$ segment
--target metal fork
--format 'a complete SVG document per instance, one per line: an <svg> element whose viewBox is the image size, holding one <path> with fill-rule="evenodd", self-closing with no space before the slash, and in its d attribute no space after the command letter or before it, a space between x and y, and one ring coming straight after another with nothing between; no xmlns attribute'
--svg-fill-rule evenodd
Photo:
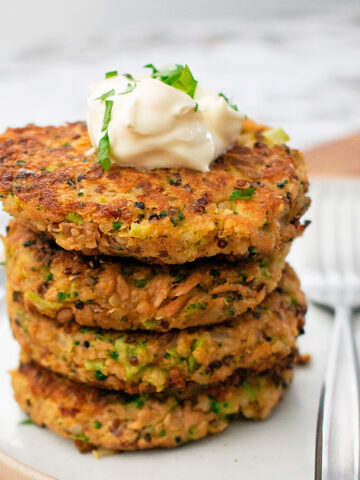
<svg viewBox="0 0 360 480"><path fill-rule="evenodd" d="M359 480L360 452L360 380L359 365L353 330L353 313L360 305L360 183L352 182L343 183L335 182L323 182L316 185L313 194L313 218L311 247L307 249L305 260L310 267L304 271L304 285L310 301L316 305L332 310L335 319L332 334L327 371L321 393L318 415L315 464L315 480Z"/></svg>

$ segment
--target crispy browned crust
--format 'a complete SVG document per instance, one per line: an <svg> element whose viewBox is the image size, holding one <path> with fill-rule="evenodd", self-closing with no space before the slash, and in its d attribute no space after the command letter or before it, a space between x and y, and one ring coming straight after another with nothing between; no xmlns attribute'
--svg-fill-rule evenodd
<svg viewBox="0 0 360 480"><path fill-rule="evenodd" d="M181 266L148 266L132 260L103 257L88 257L61 249L54 242L36 234L18 222L12 221L9 226L7 235L4 239L7 277L12 289L25 303L28 309L56 319L64 324L72 320L82 325L120 330L143 329L160 331L219 323L242 314L249 309L253 310L278 284L289 247L285 247L275 255L267 259L231 263L211 260L199 261Z"/></svg>
<svg viewBox="0 0 360 480"><path fill-rule="evenodd" d="M103 448L116 451L146 449L158 447L171 448L222 431L227 427L230 417L239 416L255 419L262 419L267 417L275 405L279 402L292 378L292 368L278 367L276 371L257 374L250 372L239 372L226 384L212 387L184 399L176 395L131 396L120 393L107 392L94 388L76 384L48 371L32 362L21 365L19 369L12 372L12 381L15 397L20 406L36 424L47 427L62 436L74 440L75 445L83 452Z"/></svg>
<svg viewBox="0 0 360 480"><path fill-rule="evenodd" d="M308 184L305 164L301 154L283 145L273 145L260 133L265 129L247 120L238 141L232 149L213 163L210 171L205 173L186 169L160 169L146 172L114 165L107 173L96 162L96 153L89 154L90 144L85 123L81 122L58 127L37 127L33 125L18 129L9 129L0 136L0 190L5 210L35 231L45 232L66 250L80 250L87 254L99 253L132 257L145 261L168 264L179 264L219 254L242 258L252 255L272 255L281 245L300 234L299 219L310 203L306 195ZM230 199L234 191L250 187L257 188L250 199Z"/></svg>
<svg viewBox="0 0 360 480"><path fill-rule="evenodd" d="M167 333L149 332L118 332L82 327L71 321L64 325L47 317L27 311L21 304L21 299L10 295L8 301L11 324L14 335L29 358L54 371L65 375L77 381L104 388L122 390L131 393L170 390L184 390L192 384L206 385L223 381L240 368L262 371L268 370L293 353L296 347L296 337L303 331L305 307L305 300L294 272L288 266L278 286L254 311L248 312L233 320L216 326L185 329Z"/></svg>

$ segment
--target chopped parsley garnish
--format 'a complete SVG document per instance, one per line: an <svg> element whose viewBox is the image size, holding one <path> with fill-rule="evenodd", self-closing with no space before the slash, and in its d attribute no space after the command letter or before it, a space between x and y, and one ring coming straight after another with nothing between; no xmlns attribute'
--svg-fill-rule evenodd
<svg viewBox="0 0 360 480"><path fill-rule="evenodd" d="M93 426L95 429L100 429L102 427L102 423L98 421L94 421Z"/></svg>
<svg viewBox="0 0 360 480"><path fill-rule="evenodd" d="M158 71L154 65L152 64L148 64L144 66L144 68L148 68L152 69L153 73L154 74L158 72Z"/></svg>
<svg viewBox="0 0 360 480"><path fill-rule="evenodd" d="M198 108L199 106L197 101L196 104L194 108L194 111L197 112L198 110Z"/></svg>
<svg viewBox="0 0 360 480"><path fill-rule="evenodd" d="M106 100L105 105L105 110L102 128L102 131L108 130L107 129L111 119L111 113L113 105L113 101L111 100Z"/></svg>
<svg viewBox="0 0 360 480"><path fill-rule="evenodd" d="M110 160L109 156L110 144L107 130L105 134L101 139L100 139L98 147L97 155L97 159L99 164L104 170L108 171L110 168Z"/></svg>
<svg viewBox="0 0 360 480"><path fill-rule="evenodd" d="M98 100L102 100L102 101L107 99L109 97L115 95L115 90L113 89L111 89L95 99Z"/></svg>
<svg viewBox="0 0 360 480"><path fill-rule="evenodd" d="M228 98L229 97L226 97L223 93L219 93L220 98L221 97L225 99L224 100L228 103L228 105L236 111L238 111L238 106L235 104L231 104Z"/></svg>
<svg viewBox="0 0 360 480"><path fill-rule="evenodd" d="M130 80L134 82L135 82L135 81L134 77L130 74L128 73L123 73L125 74L121 74Z"/></svg>
<svg viewBox="0 0 360 480"><path fill-rule="evenodd" d="M153 72L151 77L161 81L166 84L182 91L189 95L193 99L198 82L194 78L188 66L188 65L183 66L178 64L164 67L158 71L152 64L149 64L144 67L148 68L152 68Z"/></svg>
<svg viewBox="0 0 360 480"><path fill-rule="evenodd" d="M194 98L195 91L198 83L194 78L188 66L186 64L181 73L181 74L177 80L171 84L171 86L178 89L183 91L187 94L192 98Z"/></svg>
<svg viewBox="0 0 360 480"><path fill-rule="evenodd" d="M135 89L136 85L136 83L130 84L132 83L128 83L128 87L125 91L117 93L119 94L117 95L123 95L129 93L130 93Z"/></svg>
<svg viewBox="0 0 360 480"><path fill-rule="evenodd" d="M233 191L230 197L230 201L239 200L244 200L252 198L254 193L256 189L255 187L247 187L249 188L244 188L237 190Z"/></svg>
<svg viewBox="0 0 360 480"><path fill-rule="evenodd" d="M115 69L114 71L112 71L105 73L105 78L110 78L118 75L118 73Z"/></svg>

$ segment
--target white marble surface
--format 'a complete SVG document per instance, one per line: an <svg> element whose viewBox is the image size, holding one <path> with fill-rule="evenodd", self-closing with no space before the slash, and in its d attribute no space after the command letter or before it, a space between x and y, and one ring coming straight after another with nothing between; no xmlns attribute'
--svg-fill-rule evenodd
<svg viewBox="0 0 360 480"><path fill-rule="evenodd" d="M205 85L230 96L248 116L276 126L281 124L290 135L294 146L305 148L333 138L337 138L360 129L360 4L353 2L315 2L316 7L301 12L293 10L267 14L256 11L248 11L221 19L213 18L161 21L151 18L143 24L130 21L119 30L102 28L72 36L64 24L64 35L37 36L34 32L27 37L25 31L17 42L4 42L0 52L0 131L9 126L21 126L29 122L45 124L84 119L86 112L87 85L101 78L104 72L116 68L122 71L135 71L148 62L159 64L170 62L188 63L199 80ZM96 16L95 9L83 13ZM104 16L99 14L99 22Z"/></svg>

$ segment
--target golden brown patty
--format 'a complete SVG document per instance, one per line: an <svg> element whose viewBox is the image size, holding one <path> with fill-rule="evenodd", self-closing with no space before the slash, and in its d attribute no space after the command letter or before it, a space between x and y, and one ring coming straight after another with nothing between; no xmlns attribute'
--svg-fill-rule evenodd
<svg viewBox="0 0 360 480"><path fill-rule="evenodd" d="M147 449L156 447L169 448L219 432L226 428L230 417L241 415L254 419L262 419L268 416L273 408L279 401L292 378L292 370L287 368L261 374L240 372L226 384L215 386L184 400L180 396L170 395L132 396L120 393L107 392L73 383L32 363L27 363L12 372L12 382L17 402L36 424L47 427L62 436L73 439L77 447L84 451L102 448L113 450L128 450Z"/></svg>
<svg viewBox="0 0 360 480"><path fill-rule="evenodd" d="M246 120L237 144L211 165L211 170L205 173L187 169L160 169L144 172L114 165L106 172L96 162L96 153L89 154L90 144L85 123L81 122L58 127L37 127L32 125L19 129L8 129L0 138L0 190L5 210L36 232L45 232L66 250L80 250L87 254L103 254L132 257L145 261L167 264L181 264L200 258L223 254L238 258L272 255L285 243L299 234L302 229L298 220L310 204L305 195L308 187L305 164L302 155L284 145L274 145L262 135L263 127Z"/></svg>
<svg viewBox="0 0 360 480"><path fill-rule="evenodd" d="M302 331L304 322L305 301L294 273L288 266L278 286L255 310L218 326L193 328L165 333L151 332L117 332L78 326L74 321L64 325L47 317L26 311L18 298L9 299L9 311L13 333L29 357L43 366L77 381L105 388L125 391L129 393L161 391L165 389L182 390L195 383L203 385L223 381L241 367L261 371L270 369L296 350L296 336Z"/></svg>
<svg viewBox="0 0 360 480"><path fill-rule="evenodd" d="M289 247L285 247L273 257L255 261L231 263L227 262L201 261L177 267L144 265L132 260L103 257L88 257L61 249L53 241L49 241L27 229L13 220L4 239L8 280L16 296L21 296L29 310L41 313L64 323L75 319L78 324L121 330L142 329L165 331L170 329L218 323L255 308L276 286L279 281Z"/></svg>

